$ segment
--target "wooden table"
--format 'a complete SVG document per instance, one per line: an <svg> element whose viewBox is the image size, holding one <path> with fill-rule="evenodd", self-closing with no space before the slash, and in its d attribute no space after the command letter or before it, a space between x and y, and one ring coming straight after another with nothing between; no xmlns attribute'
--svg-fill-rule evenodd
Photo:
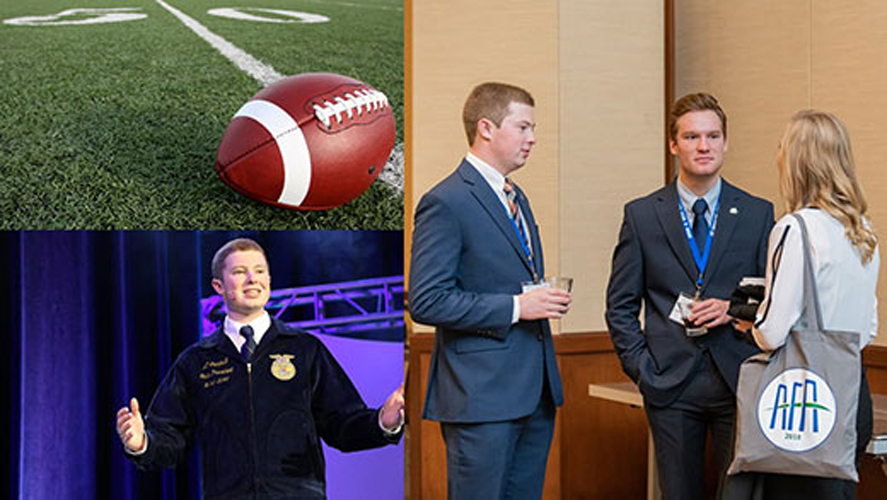
<svg viewBox="0 0 887 500"><path fill-rule="evenodd" d="M624 404L639 408L643 407L643 399L636 385L630 382L618 382L616 383L605 383L589 384L588 389L589 396ZM873 436L867 447L867 452L882 460L887 461L887 395L872 394L874 419ZM659 500L661 496L658 483L655 456L652 435L648 432L648 457L647 500ZM887 474L887 462L885 462L885 474Z"/></svg>
<svg viewBox="0 0 887 500"><path fill-rule="evenodd" d="M876 394L872 394L874 423L873 428L873 436L867 447L867 452L878 457L883 460L887 460L887 395Z"/></svg>
<svg viewBox="0 0 887 500"><path fill-rule="evenodd" d="M609 383L589 384L588 388L589 396L624 404L639 408L643 408L643 399L636 385L631 382L618 382L616 383ZM661 493L658 482L658 471L656 466L655 453L652 435L648 429L648 460L647 483L647 500L661 500Z"/></svg>

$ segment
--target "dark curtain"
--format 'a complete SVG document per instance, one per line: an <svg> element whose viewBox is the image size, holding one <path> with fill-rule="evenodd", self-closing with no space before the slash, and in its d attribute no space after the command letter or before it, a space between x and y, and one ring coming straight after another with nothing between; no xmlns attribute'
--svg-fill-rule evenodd
<svg viewBox="0 0 887 500"><path fill-rule="evenodd" d="M126 461L114 428L116 411L135 395L145 412L151 396L178 353L200 338L200 299L211 294L209 265L214 251L226 241L241 234L256 239L267 251L274 288L400 275L404 270L401 232L343 231L303 231L293 232L0 232L0 269L6 286L0 287L0 324L5 330L7 361L2 371L5 404L2 438L10 466L5 472L6 498L200 498L200 473L195 452L187 465L172 471L141 473Z"/></svg>

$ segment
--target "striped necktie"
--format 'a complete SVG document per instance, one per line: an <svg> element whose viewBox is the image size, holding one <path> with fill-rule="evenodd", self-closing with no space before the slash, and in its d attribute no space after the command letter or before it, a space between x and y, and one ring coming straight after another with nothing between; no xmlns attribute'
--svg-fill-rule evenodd
<svg viewBox="0 0 887 500"><path fill-rule="evenodd" d="M257 345L254 339L254 331L252 327L248 325L241 327L239 334L247 339L241 347L241 354L246 362L250 362L252 356L255 351Z"/></svg>
<svg viewBox="0 0 887 500"><path fill-rule="evenodd" d="M529 252L529 257L532 258L532 245L529 244L529 239L525 233L524 224L523 224L520 211L516 201L517 193L512 182L507 178L505 178L504 190L508 204L509 211L512 219L517 227L519 235Z"/></svg>

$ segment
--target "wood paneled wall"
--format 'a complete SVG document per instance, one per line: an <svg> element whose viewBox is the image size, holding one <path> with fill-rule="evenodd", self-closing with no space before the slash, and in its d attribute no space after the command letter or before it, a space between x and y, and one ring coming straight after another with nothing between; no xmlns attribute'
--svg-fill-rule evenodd
<svg viewBox="0 0 887 500"><path fill-rule="evenodd" d="M816 108L833 112L845 122L851 135L860 180L867 195L875 230L883 234L887 225L887 175L883 172L887 159L887 145L883 132L887 127L887 114L880 111L887 105L887 58L883 57L887 36L887 3L879 1L789 0L778 2L713 2L706 0L675 1L675 91L677 96L696 91L708 91L718 96L729 117L728 135L729 145L724 171L726 177L752 192L780 203L775 160L779 140L790 117L798 110ZM880 286L880 317L887 317L887 296ZM881 335L874 342L887 347L887 335ZM886 266L882 266L881 283L885 281Z"/></svg>
<svg viewBox="0 0 887 500"><path fill-rule="evenodd" d="M558 412L555 437L550 454L547 474L545 499L603 499L608 498L645 499L647 475L647 426L643 409L593 398L588 395L588 383L627 381L606 332L563 335L554 338L564 388L565 404ZM418 334L411 337L408 417L410 437L410 499L446 499L446 464L445 451L438 423L421 419L428 365L433 344L433 334ZM858 499L863 500L882 500L887 489L887 479L877 461L868 455L862 463ZM887 347L869 347L864 353L867 375L873 392L887 394ZM710 473L707 487L710 494L714 495L715 479Z"/></svg>
<svg viewBox="0 0 887 500"><path fill-rule="evenodd" d="M662 186L664 138L664 2L660 0L632 0L624 2L586 2L582 0L492 0L488 2L413 0L408 10L410 46L408 112L410 146L407 160L409 179L405 218L411 220L421 195L453 170L468 148L461 122L461 107L471 88L484 80L502 80L526 87L536 98L537 143L527 165L513 176L527 193L540 226L547 273L574 277L574 310L556 327L568 332L603 330L604 292L624 203ZM411 243L410 224L405 224L407 248Z"/></svg>

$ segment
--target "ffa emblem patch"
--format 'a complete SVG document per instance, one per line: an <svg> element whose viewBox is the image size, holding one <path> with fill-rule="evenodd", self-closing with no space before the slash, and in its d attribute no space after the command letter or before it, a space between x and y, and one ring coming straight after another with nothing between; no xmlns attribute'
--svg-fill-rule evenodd
<svg viewBox="0 0 887 500"><path fill-rule="evenodd" d="M269 356L274 360L270 368L272 375L279 380L285 381L291 380L296 374L296 368L290 360L295 356L293 355L279 355L273 354Z"/></svg>

